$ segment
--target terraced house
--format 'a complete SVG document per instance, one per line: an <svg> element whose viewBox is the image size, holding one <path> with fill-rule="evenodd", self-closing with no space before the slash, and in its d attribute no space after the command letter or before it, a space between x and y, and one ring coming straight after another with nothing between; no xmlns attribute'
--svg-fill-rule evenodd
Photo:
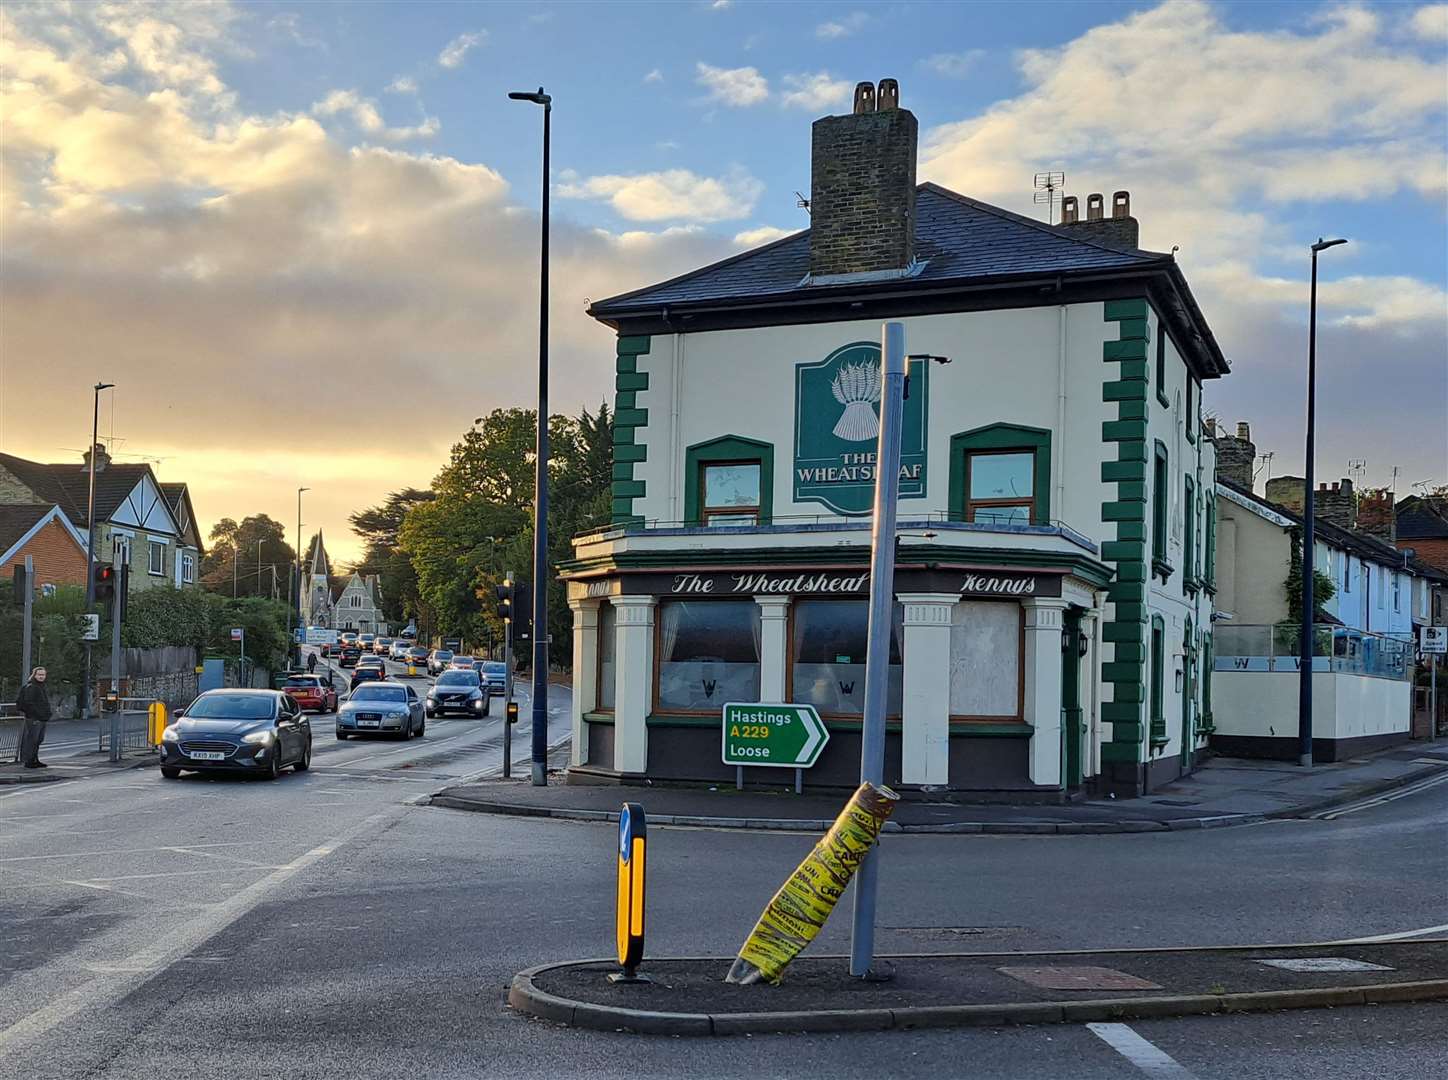
<svg viewBox="0 0 1448 1080"><path fill-rule="evenodd" d="M720 705L736 700L812 703L832 734L805 784L852 786L858 775L882 322L903 321L911 361L905 415L885 780L906 790L1058 801L1083 788L1134 795L1190 770L1212 727L1201 675L1211 642L1214 447L1200 432L1203 387L1229 369L1173 255L1141 250L1127 192L1065 199L1062 224L1049 225L916 179L917 124L889 80L857 87L854 112L814 122L809 229L675 279L595 303L589 313L616 331L617 414L613 525L577 539L566 573L574 625L574 782L730 781L735 773L720 762ZM754 770L745 781L791 779Z"/></svg>

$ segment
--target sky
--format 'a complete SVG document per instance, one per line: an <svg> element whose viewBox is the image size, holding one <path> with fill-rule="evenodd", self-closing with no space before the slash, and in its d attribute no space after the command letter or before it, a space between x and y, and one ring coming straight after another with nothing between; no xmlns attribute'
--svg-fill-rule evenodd
<svg viewBox="0 0 1448 1080"><path fill-rule="evenodd" d="M1234 372L1205 390L1204 408L1230 425L1246 420L1274 475L1301 470L1309 244L1322 235L1350 239L1321 258L1317 476L1410 487L1448 477L1448 4L1168 3L701 3L6 3L0 22L0 449L40 460L74 460L88 442L92 383L110 381L99 425L120 460L151 460L163 480L188 482L201 523L265 512L295 528L296 488L305 485L305 531L323 527L334 559L359 554L346 515L405 485L426 487L471 419L495 407L528 406L535 386L541 114L505 93L544 85L553 98L552 409L594 408L611 394L612 333L583 314L587 302L664 279L807 225L794 193L809 191L809 123L847 108L855 81L893 76L921 126L919 178L1031 215L1035 171L1064 170L1068 194L1130 189L1145 248L1176 253Z"/></svg>

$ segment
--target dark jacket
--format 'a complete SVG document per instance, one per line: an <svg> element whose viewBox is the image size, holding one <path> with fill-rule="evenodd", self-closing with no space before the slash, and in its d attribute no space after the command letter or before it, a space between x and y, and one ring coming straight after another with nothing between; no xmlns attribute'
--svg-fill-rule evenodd
<svg viewBox="0 0 1448 1080"><path fill-rule="evenodd" d="M51 718L52 712L48 696L44 685L32 679L26 683L20 692L17 702L18 709L23 716L30 720L47 721Z"/></svg>

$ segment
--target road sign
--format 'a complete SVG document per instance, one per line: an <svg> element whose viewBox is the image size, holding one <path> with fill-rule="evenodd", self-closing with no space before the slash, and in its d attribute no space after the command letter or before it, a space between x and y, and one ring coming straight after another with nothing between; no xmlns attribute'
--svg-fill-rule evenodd
<svg viewBox="0 0 1448 1080"><path fill-rule="evenodd" d="M243 640L244 634L244 629L239 627L231 628L230 635L232 641L239 641Z"/></svg>
<svg viewBox="0 0 1448 1080"><path fill-rule="evenodd" d="M617 958L624 970L621 975L611 976L614 981L634 981L638 979L636 970L643 957L644 945L646 836L646 820L643 806L635 803L624 803L620 814L619 833L616 919Z"/></svg>
<svg viewBox="0 0 1448 1080"><path fill-rule="evenodd" d="M814 707L807 705L783 704L729 703L722 708L722 760L726 765L807 768L815 764L830 735Z"/></svg>
<svg viewBox="0 0 1448 1080"><path fill-rule="evenodd" d="M83 614L82 617L83 623L82 641L99 641L100 623L100 614Z"/></svg>
<svg viewBox="0 0 1448 1080"><path fill-rule="evenodd" d="M306 627L306 644L313 645L336 645L338 641L338 631L321 627Z"/></svg>
<svg viewBox="0 0 1448 1080"><path fill-rule="evenodd" d="M1421 651L1426 654L1443 654L1448 653L1448 627L1442 626L1425 626L1420 628L1421 642Z"/></svg>

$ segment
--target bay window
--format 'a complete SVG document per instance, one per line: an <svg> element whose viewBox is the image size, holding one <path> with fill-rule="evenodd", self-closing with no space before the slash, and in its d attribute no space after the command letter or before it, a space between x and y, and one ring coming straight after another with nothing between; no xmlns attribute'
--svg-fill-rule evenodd
<svg viewBox="0 0 1448 1080"><path fill-rule="evenodd" d="M794 602L791 668L792 702L813 705L823 714L853 718L863 716L865 660L868 631L868 601L808 600ZM901 714L903 671L901 651L903 608L897 603L893 606L886 699L886 716L897 717Z"/></svg>
<svg viewBox="0 0 1448 1080"><path fill-rule="evenodd" d="M725 702L757 702L760 692L760 608L753 599L736 600L664 600L658 606L658 663L655 708L660 711L682 711L717 712Z"/></svg>

